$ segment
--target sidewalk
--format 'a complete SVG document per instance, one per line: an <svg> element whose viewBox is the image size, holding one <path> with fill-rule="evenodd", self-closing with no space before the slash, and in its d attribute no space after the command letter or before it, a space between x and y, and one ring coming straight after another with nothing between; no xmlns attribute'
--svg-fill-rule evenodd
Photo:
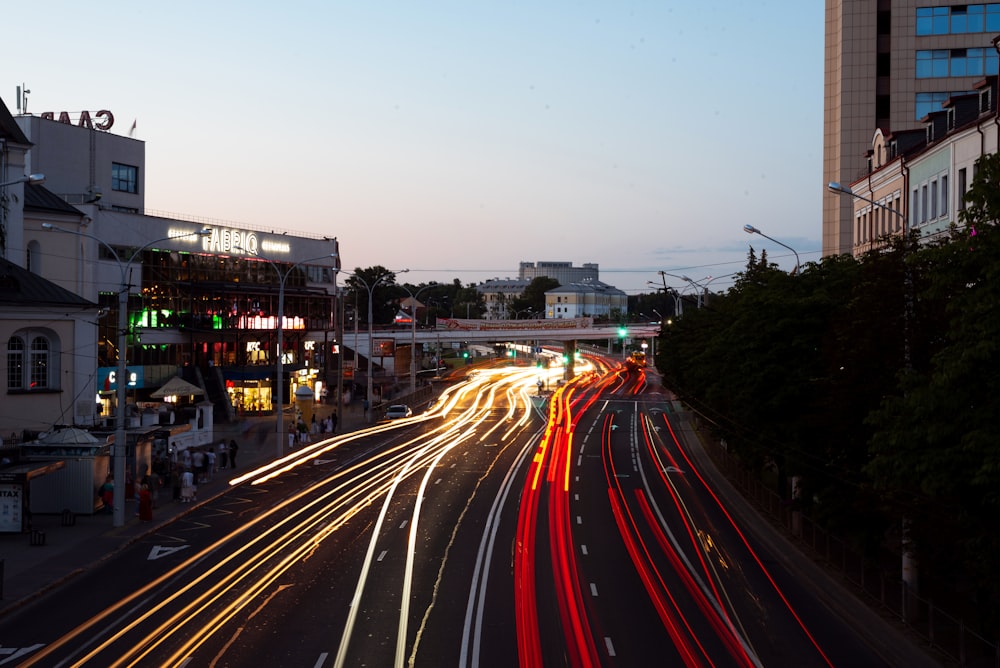
<svg viewBox="0 0 1000 668"><path fill-rule="evenodd" d="M36 598L87 568L147 535L156 531L201 504L225 492L229 481L235 474L260 465L274 458L277 450L273 416L215 426L215 441L235 439L239 446L237 468L218 471L210 482L198 485L197 503L184 504L172 499L172 488L161 488L151 522L140 522L135 501L125 508L125 526L114 527L112 514L78 515L69 518L68 527L61 515L35 515L32 519L32 530L44 533L44 544L32 544L33 533L13 534L0 534L0 616ZM354 431L367 425L361 406L349 406L339 412L338 433ZM317 419L326 417L334 407L318 405L316 411Z"/></svg>

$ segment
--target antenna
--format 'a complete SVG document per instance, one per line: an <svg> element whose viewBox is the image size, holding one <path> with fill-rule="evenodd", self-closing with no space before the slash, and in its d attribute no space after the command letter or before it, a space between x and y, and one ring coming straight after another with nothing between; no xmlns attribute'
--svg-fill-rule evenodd
<svg viewBox="0 0 1000 668"><path fill-rule="evenodd" d="M26 88L25 84L22 83L22 85L17 87L17 106L19 113L27 114L27 96L32 92Z"/></svg>

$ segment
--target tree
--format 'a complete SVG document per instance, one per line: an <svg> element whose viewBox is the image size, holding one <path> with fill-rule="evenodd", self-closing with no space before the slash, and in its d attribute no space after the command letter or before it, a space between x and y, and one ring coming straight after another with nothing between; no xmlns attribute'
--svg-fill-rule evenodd
<svg viewBox="0 0 1000 668"><path fill-rule="evenodd" d="M544 313L546 308L545 299L545 293L560 286L559 282L552 278L544 276L538 276L531 281L524 291L521 296L512 300L509 306L510 317L514 317L517 312L522 311L530 310L535 313Z"/></svg>
<svg viewBox="0 0 1000 668"><path fill-rule="evenodd" d="M366 322L368 315L369 288L371 291L373 324L388 324L392 322L396 314L395 305L393 298L397 291L395 284L395 273L380 265L376 265L367 269L355 268L352 274L346 279L345 284L347 290L346 301L357 305L358 318Z"/></svg>

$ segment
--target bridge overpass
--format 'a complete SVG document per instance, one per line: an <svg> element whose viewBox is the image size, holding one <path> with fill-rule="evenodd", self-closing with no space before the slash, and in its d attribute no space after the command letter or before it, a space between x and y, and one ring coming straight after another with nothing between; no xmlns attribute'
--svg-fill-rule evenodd
<svg viewBox="0 0 1000 668"><path fill-rule="evenodd" d="M543 320L471 320L439 319L437 328L413 328L409 325L377 329L372 332L373 358L390 357L391 351L400 346L420 345L423 350L453 347L454 343L490 346L503 343L564 342L566 349L576 349L576 341L606 342L617 341L619 337L619 325L593 325L587 317L563 321ZM636 345L643 339L651 345L661 329L659 323L628 323L626 341ZM368 330L345 330L341 344L355 351L362 356L367 356L369 348ZM384 357L378 353L383 350L388 351Z"/></svg>

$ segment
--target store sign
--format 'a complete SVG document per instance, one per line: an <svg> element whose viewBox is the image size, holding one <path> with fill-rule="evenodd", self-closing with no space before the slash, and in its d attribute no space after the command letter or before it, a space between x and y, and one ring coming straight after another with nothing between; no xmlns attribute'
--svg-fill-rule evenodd
<svg viewBox="0 0 1000 668"><path fill-rule="evenodd" d="M210 234L203 238L203 250L216 253L257 255L260 251L259 241L256 233L232 228L212 228Z"/></svg>
<svg viewBox="0 0 1000 668"><path fill-rule="evenodd" d="M114 117L111 111L105 110L100 110L92 114L88 111L80 111L76 125L81 127L106 131L110 129L114 123ZM54 112L43 112L39 118L50 120L56 120L61 123L74 125L68 111L61 111L57 119Z"/></svg>

